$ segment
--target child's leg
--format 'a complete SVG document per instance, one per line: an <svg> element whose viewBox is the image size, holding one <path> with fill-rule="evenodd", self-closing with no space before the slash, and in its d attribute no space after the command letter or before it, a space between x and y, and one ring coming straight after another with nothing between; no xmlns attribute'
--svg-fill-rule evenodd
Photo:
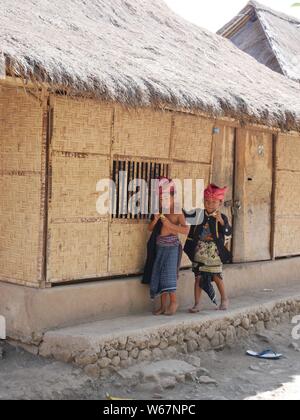
<svg viewBox="0 0 300 420"><path fill-rule="evenodd" d="M161 295L161 308L156 311L154 311L154 315L157 316L164 315L167 309L167 293L165 293Z"/></svg>
<svg viewBox="0 0 300 420"><path fill-rule="evenodd" d="M174 293L170 293L170 304L168 309L165 313L165 315L170 316L171 316L175 315L178 309L177 296L176 292Z"/></svg>
<svg viewBox="0 0 300 420"><path fill-rule="evenodd" d="M202 290L200 287L200 276L196 276L195 281L194 291L195 299L195 303L194 307L189 310L190 313L199 313L200 311L200 302L202 294Z"/></svg>
<svg viewBox="0 0 300 420"><path fill-rule="evenodd" d="M219 310L228 310L229 306L229 300L227 296L223 279L216 275L215 277L214 275L214 281L216 284L218 289L221 296L221 304L219 308Z"/></svg>

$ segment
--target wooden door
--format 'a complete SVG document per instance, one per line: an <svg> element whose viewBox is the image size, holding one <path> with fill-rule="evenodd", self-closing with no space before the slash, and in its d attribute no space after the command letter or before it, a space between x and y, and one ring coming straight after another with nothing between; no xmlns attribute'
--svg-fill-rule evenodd
<svg viewBox="0 0 300 420"><path fill-rule="evenodd" d="M243 129L237 129L235 153L234 211L234 223L233 248L234 262L241 262L262 261L271 259L271 231L273 168L273 135L269 133L259 131Z"/></svg>

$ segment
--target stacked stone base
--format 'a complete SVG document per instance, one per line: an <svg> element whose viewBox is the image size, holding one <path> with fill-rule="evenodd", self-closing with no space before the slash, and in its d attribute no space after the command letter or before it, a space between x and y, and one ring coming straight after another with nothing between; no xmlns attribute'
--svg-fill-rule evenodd
<svg viewBox="0 0 300 420"><path fill-rule="evenodd" d="M108 339L99 335L93 339L87 339L72 337L64 337L61 333L57 335L53 332L45 334L44 338L39 347L39 354L44 357L51 357L63 362L72 363L84 369L87 374L95 377L106 376L118 370L129 367L140 362L174 358L180 354L191 354L198 351L221 350L227 346L234 346L240 339L275 328L281 323L288 322L295 316L300 314L300 298L285 300L247 309L242 311L235 310L229 313L220 314L217 319L210 320L206 317L201 319L201 315L187 322L174 323L170 326L147 329L140 333L122 335Z"/></svg>

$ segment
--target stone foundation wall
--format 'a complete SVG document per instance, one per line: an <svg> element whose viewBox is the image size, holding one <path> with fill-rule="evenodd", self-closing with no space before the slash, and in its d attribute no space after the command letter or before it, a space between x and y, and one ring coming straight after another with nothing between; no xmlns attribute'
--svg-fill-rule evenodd
<svg viewBox="0 0 300 420"><path fill-rule="evenodd" d="M115 337L110 340L94 342L89 346L85 346L81 343L70 341L66 342L61 338L48 336L40 346L39 355L46 357L52 357L63 362L72 363L84 369L87 374L95 377L109 375L113 371L128 367L139 362L157 360L175 357L177 353L191 354L197 351L206 351L214 349L222 350L226 346L233 346L241 339L257 333L262 333L267 329L272 329L281 323L290 321L292 317L300 313L300 297L292 300L286 300L242 311L236 310L229 316L213 320L207 320L195 317L196 321L181 323L172 327L152 329L137 335Z"/></svg>

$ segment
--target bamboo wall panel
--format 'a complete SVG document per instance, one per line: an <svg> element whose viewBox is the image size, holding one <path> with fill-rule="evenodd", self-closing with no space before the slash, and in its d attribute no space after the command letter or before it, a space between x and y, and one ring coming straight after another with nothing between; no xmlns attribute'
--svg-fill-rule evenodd
<svg viewBox="0 0 300 420"><path fill-rule="evenodd" d="M281 134L278 135L277 148L277 158L276 156L277 164L277 169L279 170L300 171L300 158L299 160L300 152L300 136Z"/></svg>
<svg viewBox="0 0 300 420"><path fill-rule="evenodd" d="M0 151L1 171L33 171L40 172L41 168L42 134L42 111L39 102L29 95L25 94L23 89L16 89L0 87L0 124L1 128L0 145Z"/></svg>
<svg viewBox="0 0 300 420"><path fill-rule="evenodd" d="M285 216L289 217L293 216L294 217L300 218L300 207L298 197L300 197L300 172L283 171L279 171L277 175L276 196L276 215L280 218Z"/></svg>
<svg viewBox="0 0 300 420"><path fill-rule="evenodd" d="M110 150L113 109L111 105L90 100L72 100L65 98L57 97L53 97L52 104L54 108L53 123L53 131L52 146L54 150L74 152L105 154L109 154Z"/></svg>
<svg viewBox="0 0 300 420"><path fill-rule="evenodd" d="M277 218L276 222L275 241L276 246L275 247L277 257L291 256L296 255L300 255L300 218Z"/></svg>
<svg viewBox="0 0 300 420"><path fill-rule="evenodd" d="M51 145L50 162L51 168L48 235L48 257L47 280L50 283L107 276L108 272L108 215L98 215L96 208L97 201L99 194L96 189L97 182L103 179L110 178L110 165L111 133L113 112L112 108L99 102L74 100L52 97L51 102L53 109L53 135Z"/></svg>
<svg viewBox="0 0 300 420"><path fill-rule="evenodd" d="M211 161L211 153L213 133L213 122L209 120L195 116L180 114L175 114L173 132L173 137L172 158L183 161L210 163Z"/></svg>
<svg viewBox="0 0 300 420"><path fill-rule="evenodd" d="M58 219L64 219L68 220L75 217L87 218L94 217L100 217L96 210L96 204L99 194L96 190L97 182L102 179L106 179L110 177L110 162L109 157L92 155L85 155L81 157L76 154L67 156L59 153L53 153L52 158L52 187L51 216L52 222Z"/></svg>
<svg viewBox="0 0 300 420"><path fill-rule="evenodd" d="M298 197L300 196L300 163L299 159L300 153L300 136L289 134L279 134L277 139L276 156L276 163L277 169L276 178L275 201L275 256L280 257L298 255L300 254L300 209Z"/></svg>
<svg viewBox="0 0 300 420"><path fill-rule="evenodd" d="M38 258L40 253L39 244L39 234L40 202L41 184L39 176L0 176L0 189L1 193L0 212L0 221L1 225L0 234L0 278L23 284L24 282L37 284L39 280L38 273Z"/></svg>
<svg viewBox="0 0 300 420"><path fill-rule="evenodd" d="M51 236L49 239L49 245L51 252L49 252L49 260L47 277L51 283L62 282L66 281L99 277L107 275L108 253L108 221L103 221L99 223L65 223L52 225L51 230Z"/></svg>
<svg viewBox="0 0 300 420"><path fill-rule="evenodd" d="M44 149L43 126L43 105L29 93L25 93L23 89L0 87L0 189L1 193L0 208L0 280L7 281L13 283L37 287L40 285L41 277L43 213L43 193L42 189L44 174L42 170Z"/></svg>
<svg viewBox="0 0 300 420"><path fill-rule="evenodd" d="M118 105L115 112L113 153L119 155L150 157L157 159L169 158L170 148L170 138L171 132L172 116L170 112L154 111L150 109L134 110L127 111Z"/></svg>
<svg viewBox="0 0 300 420"><path fill-rule="evenodd" d="M110 227L110 258L109 271L113 274L128 274L141 273L144 267L146 256L146 246L148 238L147 224L142 222L133 224L127 224L123 222L113 222Z"/></svg>

